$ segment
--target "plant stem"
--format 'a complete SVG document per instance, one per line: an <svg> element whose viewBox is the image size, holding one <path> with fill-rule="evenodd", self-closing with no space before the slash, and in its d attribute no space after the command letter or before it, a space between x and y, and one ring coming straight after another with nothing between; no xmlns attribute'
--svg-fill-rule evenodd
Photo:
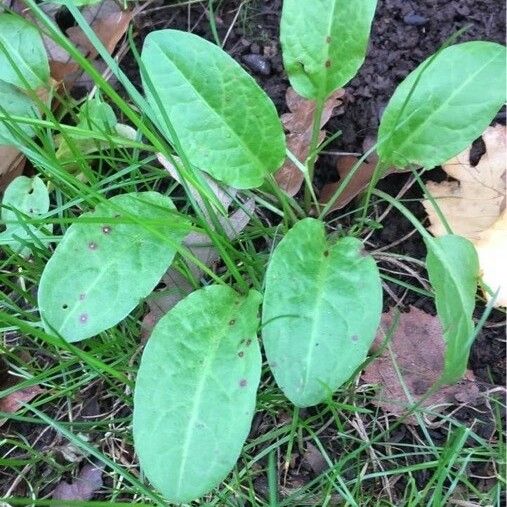
<svg viewBox="0 0 507 507"><path fill-rule="evenodd" d="M315 161L317 157L317 151L316 149L318 145L322 116L325 100L319 98L316 102L314 111L311 138L308 153L308 158L305 165L306 165L309 183L310 187L313 183ZM309 189L307 184L304 197L306 211L309 211L311 204L312 193L310 188Z"/></svg>

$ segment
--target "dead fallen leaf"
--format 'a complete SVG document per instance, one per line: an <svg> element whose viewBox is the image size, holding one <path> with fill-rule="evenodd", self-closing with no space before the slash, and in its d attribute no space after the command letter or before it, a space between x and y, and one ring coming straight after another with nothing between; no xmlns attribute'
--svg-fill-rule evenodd
<svg viewBox="0 0 507 507"><path fill-rule="evenodd" d="M367 187L372 178L378 159L376 152L373 152L360 166L350 180L348 184L328 211L331 212L342 208L346 205L363 190ZM329 202L341 183L347 176L360 158L352 155L338 156L336 168L341 181L326 184L322 189L319 198L321 204L325 205ZM365 153L376 143L375 139L368 137L363 141L363 149ZM397 170L394 168L390 168L384 173L383 177ZM406 172L401 170L398 169L399 172Z"/></svg>
<svg viewBox="0 0 507 507"><path fill-rule="evenodd" d="M0 191L3 191L13 179L22 173L25 165L26 160L23 154L13 146L0 145Z"/></svg>
<svg viewBox="0 0 507 507"><path fill-rule="evenodd" d="M419 401L439 378L443 370L445 345L441 325L438 317L430 315L412 306L408 313L401 313L388 348L383 351L380 356L369 364L362 375L362 382L366 384L375 384L380 387L373 402L387 412L396 416L401 416L411 404L396 371L389 349L394 357L405 387L411 395L414 401ZM441 411L445 406L459 403L473 403L479 395L479 390L474 380L473 373L469 371L458 384L444 386L421 403L433 412ZM395 321L395 308L382 315L381 325L373 346L373 350L378 350L384 340L386 334ZM416 418L409 416L406 422L410 424L416 424ZM430 421L435 416L425 415Z"/></svg>
<svg viewBox="0 0 507 507"><path fill-rule="evenodd" d="M306 160L311 139L313 114L315 109L315 101L304 99L295 92L293 88L289 87L286 94L286 102L288 107L291 112L283 114L281 118L284 126L287 132L286 139L287 147L303 164ZM291 196L294 196L299 190L304 180L304 175L291 161L287 159L280 169L275 174L275 178L281 189ZM321 119L321 129L328 121L337 108L343 104L343 98L345 93L343 89L338 89L327 100L324 107ZM325 131L319 131L319 145L325 139Z"/></svg>
<svg viewBox="0 0 507 507"><path fill-rule="evenodd" d="M470 164L470 147L443 165L444 171L457 181L445 181L440 183L428 182L426 187L438 204L454 233L464 236L473 241L478 240L481 233L493 225L505 208L506 188L506 126L498 125L493 127L488 127L482 137L486 147L486 151L475 167ZM432 225L429 229L436 237L447 233L429 200L423 202Z"/></svg>
<svg viewBox="0 0 507 507"><path fill-rule="evenodd" d="M480 234L478 240L474 242L478 254L482 277L485 284L487 284L494 293L498 290L498 293L494 303L495 306L507 307L507 263L505 259L507 252L507 212L505 208L499 218L487 229ZM486 293L487 300L491 297Z"/></svg>
<svg viewBox="0 0 507 507"><path fill-rule="evenodd" d="M70 483L63 481L58 484L53 492L52 497L55 500L77 500L86 501L91 499L98 490L102 487L103 483L102 475L103 475L103 465L97 465L85 464L74 481Z"/></svg>
<svg viewBox="0 0 507 507"><path fill-rule="evenodd" d="M482 136L486 150L475 167L470 164L470 147L446 163L441 167L457 181L445 181L440 183L428 182L427 189L437 203L453 232L471 240L477 248L484 282L494 291L500 288L499 296L495 301L495 306L507 306L507 271L504 266L507 253L507 227L505 215L506 199L506 126L498 125L492 127L488 127ZM429 229L434 235L439 236L446 234L446 230L429 199L423 202L431 223ZM490 296L486 293L488 300Z"/></svg>
<svg viewBox="0 0 507 507"><path fill-rule="evenodd" d="M24 403L27 403L40 394L45 391L37 385L33 385L17 390L0 399L0 412L9 413L15 413L22 407ZM4 390L16 386L22 379L9 373L9 366L6 360L0 357L0 390ZM6 419L0 419L0 426L6 422Z"/></svg>
<svg viewBox="0 0 507 507"><path fill-rule="evenodd" d="M124 35L133 16L133 12L128 10L122 10L120 4L112 0L105 0L97 4L88 6L82 9L82 14L108 51L112 53L118 43ZM44 43L48 54L52 79L69 87L81 79L83 73L77 63L73 61L69 53L47 36L43 36ZM97 60L97 52L80 27L74 26L66 29L66 34L71 42L96 66L100 66L101 61ZM49 5L45 10L49 16L54 16L58 9L54 10L54 6Z"/></svg>

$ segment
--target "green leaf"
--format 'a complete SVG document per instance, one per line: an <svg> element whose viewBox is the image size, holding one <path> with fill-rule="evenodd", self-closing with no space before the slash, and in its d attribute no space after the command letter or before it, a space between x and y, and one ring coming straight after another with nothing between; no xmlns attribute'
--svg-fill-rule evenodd
<svg viewBox="0 0 507 507"><path fill-rule="evenodd" d="M38 295L40 312L47 332L59 332L68 342L75 342L95 335L115 325L128 315L154 288L174 258L177 246L189 231L188 222L174 212L174 207L170 199L155 192L144 192L115 196L105 203L99 204L94 212L83 214L78 221L70 226L45 268L40 283ZM140 223L132 221L135 216Z"/></svg>
<svg viewBox="0 0 507 507"><path fill-rule="evenodd" d="M365 359L380 321L382 305L382 291L378 269L373 259L362 251L362 242L352 237L341 238L331 245L326 241L324 224L317 219L306 218L295 225L275 249L267 270L262 319L264 347L276 381L287 397L296 405L302 407L314 405L326 400L340 385L346 381Z"/></svg>
<svg viewBox="0 0 507 507"><path fill-rule="evenodd" d="M444 364L443 383L451 383L458 381L465 373L474 332L474 327L472 319L479 275L479 261L473 244L465 238L455 235L448 235L426 241L428 252L426 261L429 278L435 293L435 301L437 312L443 328L446 345Z"/></svg>
<svg viewBox="0 0 507 507"><path fill-rule="evenodd" d="M19 122L11 121L8 116L20 116L32 119L40 117L38 112L30 98L15 87L7 83L0 81L0 145L14 145L21 148L20 144L24 143L21 137L24 133L29 136L34 136L34 130L31 126ZM20 130L19 134L15 130Z"/></svg>
<svg viewBox="0 0 507 507"><path fill-rule="evenodd" d="M239 457L243 443L248 435L255 408L256 393L260 380L261 356L256 334L258 326L258 308L262 297L255 291L250 291L247 297L241 297L229 287L214 285L190 294L161 319L153 331L143 354L135 388L133 427L135 447L142 469L151 482L172 503L188 502L208 492L227 476Z"/></svg>
<svg viewBox="0 0 507 507"><path fill-rule="evenodd" d="M144 65L143 82L147 97L154 110L159 112L158 119L167 137L171 140L172 134L166 126L164 115L169 119L182 147L191 163L234 188L249 188L261 186L265 176L279 168L285 159L285 138L275 107L266 94L248 74L226 53L215 45L195 35L175 30L153 31L146 37L142 53L142 61ZM159 109L159 103L163 109L162 115Z"/></svg>
<svg viewBox="0 0 507 507"><path fill-rule="evenodd" d="M0 17L0 80L10 83L24 89L28 87L34 89L47 86L50 74L47 54L39 31L30 23L21 17L13 14L3 13ZM9 59L5 54L9 53Z"/></svg>
<svg viewBox="0 0 507 507"><path fill-rule="evenodd" d="M280 31L280 37L283 53L283 61L291 84L298 94L308 99L323 100L335 90L343 86L353 78L364 61L372 22L376 6L376 0L314 0L306 2L299 0L284 0Z"/></svg>
<svg viewBox="0 0 507 507"><path fill-rule="evenodd" d="M3 197L1 215L1 219L6 225L6 229L0 236L0 242L7 239L11 248L24 256L29 256L31 252L29 248L25 247L25 243L29 243L33 242L33 236L41 238L46 236L45 232L39 229L43 226L30 225L25 223L24 215L31 219L38 218L48 212L50 203L48 191L43 181L38 177L29 178L25 176L19 176L12 181L6 189ZM52 231L52 225L48 223L45 227L48 231Z"/></svg>
<svg viewBox="0 0 507 507"><path fill-rule="evenodd" d="M410 74L397 88L384 113L379 130L379 142L378 153L383 163L403 168L410 164L431 168L441 164L462 151L481 135L505 101L506 78L505 59L505 47L495 43L475 41L451 46L429 58Z"/></svg>

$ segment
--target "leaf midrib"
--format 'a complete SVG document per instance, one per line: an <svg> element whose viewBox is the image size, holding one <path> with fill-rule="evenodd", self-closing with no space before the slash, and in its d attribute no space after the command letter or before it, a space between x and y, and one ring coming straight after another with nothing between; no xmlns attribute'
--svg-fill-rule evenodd
<svg viewBox="0 0 507 507"><path fill-rule="evenodd" d="M172 66L184 79L187 84L202 101L207 107L219 120L226 127L228 131L232 133L239 143L255 162L257 170L260 170L261 175L268 172L266 165L251 149L240 136L217 110L215 110L198 89L194 85L184 72L176 64L164 50L160 44L156 41L151 43L158 48L162 54L169 62Z"/></svg>
<svg viewBox="0 0 507 507"><path fill-rule="evenodd" d="M400 151L427 123L431 121L434 116L439 113L439 111L448 105L456 95L460 94L462 89L469 85L471 81L474 81L477 75L478 75L499 56L498 50L497 53L473 74L469 75L467 79L463 81L462 85L455 89L441 105L433 111L432 115L427 115L423 121L407 135L399 145L397 151ZM404 123L395 128L393 134L400 131ZM412 116L411 114L406 120ZM418 111L415 109L414 113ZM388 144L392 144L392 141Z"/></svg>

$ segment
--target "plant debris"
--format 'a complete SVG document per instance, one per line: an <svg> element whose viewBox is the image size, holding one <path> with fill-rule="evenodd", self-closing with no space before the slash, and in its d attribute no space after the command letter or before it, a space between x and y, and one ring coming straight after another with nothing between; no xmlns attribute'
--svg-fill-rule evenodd
<svg viewBox="0 0 507 507"><path fill-rule="evenodd" d="M459 403L474 403L480 393L472 372L468 371L463 379L455 385L445 385L423 400L427 392L439 379L443 371L445 346L442 329L439 319L414 307L410 307L409 312L397 315L398 310L394 308L382 315L380 330L372 347L374 351L381 351L380 356L374 359L365 369L362 376L362 383L378 385L379 389L373 402L386 412L401 417L413 403L421 401L421 407L429 409L424 415L429 420L436 418L436 412L441 411L447 406ZM381 350L385 336L392 332L392 337L387 346ZM417 424L416 418L411 415L406 419L406 424Z"/></svg>
<svg viewBox="0 0 507 507"><path fill-rule="evenodd" d="M292 87L288 87L286 95L286 102L290 112L282 115L281 119L287 133L286 138L287 147L297 158L303 165L307 157L312 134L312 123L315 106L315 101L305 99L297 94ZM285 191L288 195L293 196L299 191L304 180L304 174L288 158L280 169L275 174L275 178L281 189ZM326 101L323 110L320 124L321 128L327 123L333 114L339 114L343 112L342 106L344 102L345 91L338 88ZM319 144L323 142L326 133L322 129L319 133Z"/></svg>
<svg viewBox="0 0 507 507"><path fill-rule="evenodd" d="M63 481L58 484L53 492L52 497L55 500L65 500L86 501L91 499L98 490L102 487L103 483L102 474L103 476L103 467L100 465L85 464L74 481L70 483Z"/></svg>

